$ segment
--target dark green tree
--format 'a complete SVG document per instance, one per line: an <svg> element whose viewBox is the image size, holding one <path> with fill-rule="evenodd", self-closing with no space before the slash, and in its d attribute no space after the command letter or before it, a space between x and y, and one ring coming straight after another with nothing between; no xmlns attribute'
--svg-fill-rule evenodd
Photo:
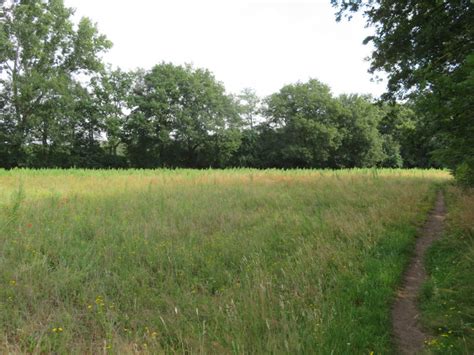
<svg viewBox="0 0 474 355"><path fill-rule="evenodd" d="M411 98L419 101L418 106L425 108L424 116L432 130L432 136L436 141L434 155L437 161L453 169L460 165L464 165L463 172L474 172L474 99L474 9L474 3L469 0L438 1L430 0L415 1L409 0L331 0L332 4L338 8L337 20L354 12L361 11L365 15L368 24L375 28L375 34L365 39L365 43L371 42L375 47L371 57L371 72L382 71L388 73L388 87L387 98Z"/></svg>
<svg viewBox="0 0 474 355"><path fill-rule="evenodd" d="M388 155L388 151L384 152L384 139L378 130L378 126L382 116L380 109L374 104L372 98L356 95L341 95L338 100L344 110L337 125L339 132L343 134L343 138L340 146L333 156L333 165L336 167L369 167L381 165L399 166L401 162L393 162L390 164L382 164ZM396 152L389 152L396 155Z"/></svg>
<svg viewBox="0 0 474 355"><path fill-rule="evenodd" d="M127 160L125 156L125 147L122 141L125 123L127 119L127 115L131 112L133 103L133 92L135 84L141 75L141 71L131 72L125 72L119 69L112 70L113 69L109 68L96 77L92 78L90 86L90 94L97 107L101 123L101 134L102 138L101 147L103 150L103 158L105 167L127 167Z"/></svg>
<svg viewBox="0 0 474 355"><path fill-rule="evenodd" d="M8 158L0 163L6 167L28 165L27 154L32 151L40 155L45 166L57 165L51 158L55 153L68 149L72 142L64 140L64 123L75 114L67 110L75 110L73 95L78 84L78 76L88 77L101 70L102 64L98 55L112 45L104 36L98 34L96 26L88 19L83 17L76 27L71 20L73 10L65 7L62 0L22 0L17 3L3 6L3 15L0 24L0 92L1 98L0 127L1 135L5 138L0 141L0 152L7 152Z"/></svg>
<svg viewBox="0 0 474 355"><path fill-rule="evenodd" d="M214 76L209 71L202 69L195 69L190 66L178 66L162 63L143 75L136 84L133 101L134 109L127 119L123 135L128 155L133 166L146 167L171 166L194 167L221 167L225 166L239 146L241 121L234 100L226 94L223 85L215 80Z"/></svg>
<svg viewBox="0 0 474 355"><path fill-rule="evenodd" d="M394 153L398 152L404 167L411 168L417 167L426 168L440 166L433 160L432 153L441 143L433 134L433 129L430 125L429 119L426 117L425 110L421 108L417 108L415 104L409 102L404 104L380 102L378 106L383 113L383 117L379 124L379 130L385 139L384 148Z"/></svg>
<svg viewBox="0 0 474 355"><path fill-rule="evenodd" d="M341 105L332 97L329 87L316 80L312 79L305 83L299 83L285 86L278 92L268 97L264 103L263 114L267 120L267 126L275 130L273 135L267 131L264 137L276 143L275 150L271 155L276 155L274 159L278 167L293 168L326 167L330 165L331 158L340 146L343 138L342 132L337 127L342 111Z"/></svg>

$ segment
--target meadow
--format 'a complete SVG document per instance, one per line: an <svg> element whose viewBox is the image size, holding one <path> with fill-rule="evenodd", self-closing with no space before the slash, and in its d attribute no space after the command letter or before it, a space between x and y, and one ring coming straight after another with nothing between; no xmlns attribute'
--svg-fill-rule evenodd
<svg viewBox="0 0 474 355"><path fill-rule="evenodd" d="M238 170L130 170L126 171L48 170L0 170L0 352L113 353L322 353L390 353L394 351L391 335L390 306L415 239L417 228L422 224L431 208L438 189L451 179L447 172L438 170L361 169L334 171L302 170Z"/></svg>

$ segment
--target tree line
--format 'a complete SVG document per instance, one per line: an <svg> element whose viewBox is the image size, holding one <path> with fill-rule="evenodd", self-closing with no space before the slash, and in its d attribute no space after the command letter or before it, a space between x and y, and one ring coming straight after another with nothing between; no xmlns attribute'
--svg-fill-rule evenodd
<svg viewBox="0 0 474 355"><path fill-rule="evenodd" d="M22 167L141 168L175 167L202 168L250 167L265 168L427 167L449 165L431 153L450 150L449 140L436 135L436 126L428 116L426 95L412 96L402 102L375 100L369 96L355 94L334 96L327 85L315 79L287 85L268 97L260 98L249 88L238 94L229 94L209 70L161 62L148 70L121 71L105 65L100 56L112 45L89 19L83 17L77 25L71 20L73 10L65 7L62 0L23 0L14 3L8 2L1 5L0 24L0 168Z"/></svg>

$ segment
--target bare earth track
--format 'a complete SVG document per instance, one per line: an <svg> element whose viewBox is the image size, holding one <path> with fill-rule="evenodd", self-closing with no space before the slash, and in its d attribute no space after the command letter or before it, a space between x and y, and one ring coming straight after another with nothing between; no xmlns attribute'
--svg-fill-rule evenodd
<svg viewBox="0 0 474 355"><path fill-rule="evenodd" d="M393 330L398 352L402 354L417 354L423 351L424 342L428 339L428 335L423 331L418 321L419 315L420 314L416 303L421 287L427 276L423 263L424 257L426 251L436 239L440 237L443 231L446 212L443 194L440 192L437 197L437 200L434 208L421 231L416 243L414 255L404 276L402 289L398 293L397 298L393 306L392 313Z"/></svg>

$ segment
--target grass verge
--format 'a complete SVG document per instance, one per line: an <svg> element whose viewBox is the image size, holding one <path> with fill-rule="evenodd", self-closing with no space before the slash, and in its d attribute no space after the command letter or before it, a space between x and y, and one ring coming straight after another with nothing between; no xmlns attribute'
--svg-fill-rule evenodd
<svg viewBox="0 0 474 355"><path fill-rule="evenodd" d="M421 306L424 325L435 335L427 344L430 352L441 354L474 354L474 189L463 189L450 185L446 190L446 198L448 209L447 227L443 238L436 242L428 252L426 262L430 280L424 285L421 301Z"/></svg>

